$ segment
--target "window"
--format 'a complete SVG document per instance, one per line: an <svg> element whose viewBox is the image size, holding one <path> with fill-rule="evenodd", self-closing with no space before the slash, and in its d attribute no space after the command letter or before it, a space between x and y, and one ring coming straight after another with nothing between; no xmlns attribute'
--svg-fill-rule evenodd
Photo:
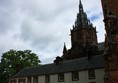
<svg viewBox="0 0 118 83"><path fill-rule="evenodd" d="M76 81L79 80L79 75L78 71L74 71L73 73L72 71L72 81Z"/></svg>
<svg viewBox="0 0 118 83"><path fill-rule="evenodd" d="M59 75L58 73L58 82L64 82L64 73L60 73Z"/></svg>
<svg viewBox="0 0 118 83"><path fill-rule="evenodd" d="M45 83L50 83L50 76L49 75L45 75Z"/></svg>
<svg viewBox="0 0 118 83"><path fill-rule="evenodd" d="M95 72L92 68L92 70L88 70L89 79L95 79Z"/></svg>
<svg viewBox="0 0 118 83"><path fill-rule="evenodd" d="M38 76L34 76L36 77L33 77L33 83L38 83Z"/></svg>
<svg viewBox="0 0 118 83"><path fill-rule="evenodd" d="M31 77L28 77L27 79L27 83L31 83Z"/></svg>

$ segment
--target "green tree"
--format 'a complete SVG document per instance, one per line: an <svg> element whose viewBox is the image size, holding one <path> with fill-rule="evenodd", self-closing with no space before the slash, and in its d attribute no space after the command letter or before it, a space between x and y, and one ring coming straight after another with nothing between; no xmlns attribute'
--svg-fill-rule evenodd
<svg viewBox="0 0 118 83"><path fill-rule="evenodd" d="M3 53L2 56L0 66L0 83L8 83L8 81L9 77L13 76L15 74L19 71L26 67L39 65L40 61L38 58L38 56L34 53L31 52L31 50L18 51L14 50L10 50L10 51Z"/></svg>

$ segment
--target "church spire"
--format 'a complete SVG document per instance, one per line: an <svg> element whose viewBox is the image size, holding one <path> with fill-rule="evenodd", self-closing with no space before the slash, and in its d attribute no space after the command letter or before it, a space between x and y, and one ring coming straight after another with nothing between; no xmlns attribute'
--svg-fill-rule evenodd
<svg viewBox="0 0 118 83"><path fill-rule="evenodd" d="M87 15L84 11L83 6L81 0L79 2L79 13L77 15L77 19L76 19L74 28L78 29L76 28L82 28L84 26L92 26L92 23L91 25L89 18L88 20Z"/></svg>
<svg viewBox="0 0 118 83"><path fill-rule="evenodd" d="M80 13L84 12L83 7L81 0L80 0L79 5L79 12L82 12Z"/></svg>

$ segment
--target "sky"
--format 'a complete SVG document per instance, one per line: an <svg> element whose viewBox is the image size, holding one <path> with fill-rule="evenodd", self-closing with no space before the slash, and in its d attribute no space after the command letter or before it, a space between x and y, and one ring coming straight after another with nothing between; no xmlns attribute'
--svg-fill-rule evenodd
<svg viewBox="0 0 118 83"><path fill-rule="evenodd" d="M2 53L9 51L10 49L19 50L32 50L32 52L36 53L40 60L41 60L41 64L43 64L52 63L56 56L61 56L62 54L64 43L65 42L68 49L71 47L71 42L69 34L70 34L70 29L72 29L72 27L76 19L77 14L79 11L78 4L79 6L79 0L0 0L0 58L1 60ZM97 30L98 42L103 42L104 40L104 35L105 33L103 20L103 16L101 4L101 0L82 0L82 5L83 3L84 10L87 14L88 18L90 19L93 24L93 26L96 26Z"/></svg>

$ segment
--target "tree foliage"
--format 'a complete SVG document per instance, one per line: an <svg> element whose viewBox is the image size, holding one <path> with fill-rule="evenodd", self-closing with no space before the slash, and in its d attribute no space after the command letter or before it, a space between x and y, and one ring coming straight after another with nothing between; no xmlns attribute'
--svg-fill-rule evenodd
<svg viewBox="0 0 118 83"><path fill-rule="evenodd" d="M39 65L40 61L38 58L38 56L34 53L31 52L31 50L18 51L14 50L10 50L10 51L3 53L2 56L0 66L0 83L9 83L7 81L9 77L13 76L15 74L19 71L26 67L32 66Z"/></svg>

